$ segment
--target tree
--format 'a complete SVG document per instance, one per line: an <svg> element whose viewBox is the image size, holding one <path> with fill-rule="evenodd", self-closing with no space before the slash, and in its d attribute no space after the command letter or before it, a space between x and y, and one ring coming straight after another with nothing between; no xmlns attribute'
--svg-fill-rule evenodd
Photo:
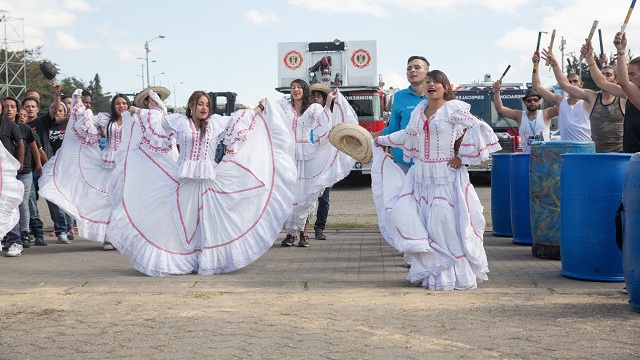
<svg viewBox="0 0 640 360"><path fill-rule="evenodd" d="M568 62L565 70L567 75L572 73L576 73L581 74L584 85L583 87L589 89L596 91L600 90L597 86L593 80L589 71L588 64L584 61L580 62L572 53L571 58L567 58ZM616 67L617 63L613 56L612 56L608 58L608 64ZM628 63L633 57L631 50L628 50L626 57ZM596 56L596 63L599 69L603 66L600 62L598 56Z"/></svg>
<svg viewBox="0 0 640 360"><path fill-rule="evenodd" d="M93 80L89 82L87 89L92 93L92 99L93 103L92 108L95 112L110 112L110 104L111 100L108 94L103 94L102 90L101 81L99 75L96 73Z"/></svg>
<svg viewBox="0 0 640 360"><path fill-rule="evenodd" d="M13 61L25 61L25 66L26 80L25 82L26 90L36 90L40 95L40 109L47 109L53 103L54 95L52 86L47 81L40 71L40 64L45 61L51 61L43 57L43 48L41 46L31 49L9 54L10 58L14 55L17 55ZM57 76L56 79L61 85L62 94L66 94L70 95L77 89L87 89L93 94L93 104L94 112L110 112L110 94L103 94L103 90L101 84L99 75L96 73L93 80L87 84L82 80L72 76L64 78ZM0 51L0 61L5 62L5 53ZM59 69L59 65L54 63L55 67ZM24 96L23 92L20 96ZM0 95L5 96L5 94Z"/></svg>

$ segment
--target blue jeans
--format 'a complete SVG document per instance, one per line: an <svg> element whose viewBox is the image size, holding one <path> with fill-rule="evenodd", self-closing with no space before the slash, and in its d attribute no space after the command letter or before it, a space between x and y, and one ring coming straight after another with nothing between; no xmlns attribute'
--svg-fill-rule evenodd
<svg viewBox="0 0 640 360"><path fill-rule="evenodd" d="M316 221L314 225L314 231L320 231L324 230L327 221L329 209L330 203L329 205L329 200L330 194L332 187L326 187L322 195L318 199L318 205L316 217Z"/></svg>
<svg viewBox="0 0 640 360"><path fill-rule="evenodd" d="M24 187L24 193L22 202L19 205L19 211L20 215L19 226L21 232L29 232L30 213L29 204L30 195L33 179L31 172L23 174L18 174L17 179L23 183Z"/></svg>
<svg viewBox="0 0 640 360"><path fill-rule="evenodd" d="M16 243L20 245L23 245L20 235L20 230L18 225L16 224L13 229L9 231L10 232L6 234L7 236L7 241L5 246L8 248L9 247L13 244Z"/></svg>
<svg viewBox="0 0 640 360"><path fill-rule="evenodd" d="M68 228L65 214L56 204L46 200L50 212L51 218L54 224L54 228L56 235L67 232Z"/></svg>
<svg viewBox="0 0 640 360"><path fill-rule="evenodd" d="M31 233L36 237L43 237L43 223L40 218L38 209L37 204L37 198L36 194L37 188L37 183L39 176L33 171L33 181L32 185L30 189L29 204L29 209L30 215L29 226Z"/></svg>

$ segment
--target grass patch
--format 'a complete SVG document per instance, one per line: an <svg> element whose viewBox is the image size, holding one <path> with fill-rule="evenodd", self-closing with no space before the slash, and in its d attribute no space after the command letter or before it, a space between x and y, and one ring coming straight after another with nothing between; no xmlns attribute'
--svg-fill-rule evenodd
<svg viewBox="0 0 640 360"><path fill-rule="evenodd" d="M351 222L327 222L326 228L350 229L376 228L378 227L378 223L371 223Z"/></svg>

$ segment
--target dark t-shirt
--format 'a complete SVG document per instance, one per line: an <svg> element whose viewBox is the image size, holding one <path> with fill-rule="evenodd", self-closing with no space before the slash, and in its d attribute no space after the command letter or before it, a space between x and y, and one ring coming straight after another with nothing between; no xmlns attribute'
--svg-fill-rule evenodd
<svg viewBox="0 0 640 360"><path fill-rule="evenodd" d="M631 101L627 101L625 109L623 141L623 153L633 153L640 152L640 110L633 105Z"/></svg>
<svg viewBox="0 0 640 360"><path fill-rule="evenodd" d="M42 145L44 151L48 158L52 158L53 154L51 146L49 139L49 132L54 124L54 120L50 117L49 111L43 115L38 117L31 122L27 123L37 134Z"/></svg>
<svg viewBox="0 0 640 360"><path fill-rule="evenodd" d="M22 141L22 136L18 127L16 123L4 117L0 118L0 140L4 146L13 157L17 159L16 152L16 144L20 141Z"/></svg>
<svg viewBox="0 0 640 360"><path fill-rule="evenodd" d="M49 140L51 147L53 156L61 146L64 138L65 132L66 122L64 127L57 124L54 124L49 131Z"/></svg>
<svg viewBox="0 0 640 360"><path fill-rule="evenodd" d="M18 122L15 124L17 124L25 144L25 153L24 164L23 169L18 172L20 174L31 173L35 165L32 157L32 153L30 144L36 141L36 137L30 126L24 123Z"/></svg>

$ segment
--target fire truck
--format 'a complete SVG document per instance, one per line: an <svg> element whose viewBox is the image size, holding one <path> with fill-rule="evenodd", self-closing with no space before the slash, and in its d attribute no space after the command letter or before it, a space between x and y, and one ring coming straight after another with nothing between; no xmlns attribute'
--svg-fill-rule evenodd
<svg viewBox="0 0 640 360"><path fill-rule="evenodd" d="M499 152L508 153L522 152L522 140L519 135L518 126L514 120L508 119L497 113L494 102L494 93L492 89L493 84L490 80L478 83L454 85L454 92L457 99L469 103L471 113L491 126L498 138L502 148ZM510 108L526 111L522 99L527 88L518 83L503 83L500 93L503 105ZM479 165L468 166L468 171L473 172L487 172L491 171L491 159Z"/></svg>
<svg viewBox="0 0 640 360"><path fill-rule="evenodd" d="M390 96L389 91L383 89L384 83L377 72L377 50L376 41L341 41L337 39L331 42L288 42L278 43L278 86L276 90L285 94L289 94L291 82L296 79L302 79L311 84L316 83L322 83L340 90L357 114L360 125L372 133L382 130L386 125L389 117L390 105ZM370 173L370 164L364 164L357 162L353 170L365 174Z"/></svg>

